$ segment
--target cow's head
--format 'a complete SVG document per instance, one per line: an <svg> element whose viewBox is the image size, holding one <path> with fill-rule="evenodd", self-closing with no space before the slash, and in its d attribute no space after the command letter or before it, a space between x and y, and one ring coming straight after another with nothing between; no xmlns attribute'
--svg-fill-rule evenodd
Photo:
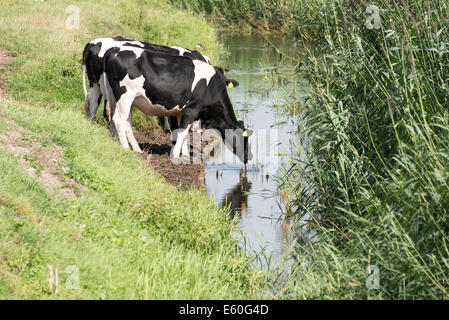
<svg viewBox="0 0 449 320"><path fill-rule="evenodd" d="M245 128L243 121L237 121L233 122L223 121L225 119L222 114L217 116L218 112L214 112L214 116L204 118L202 121L203 128L207 130L212 128L216 133L212 136L219 136L230 151L238 157L241 162L245 164L246 170L248 166L248 161L252 160L253 156L251 152L251 147L249 141L249 137L252 135L253 131ZM218 108L217 111L221 111Z"/></svg>
<svg viewBox="0 0 449 320"><path fill-rule="evenodd" d="M237 80L233 79L229 79L224 75L224 71L223 68L215 66L214 67L216 72L222 77L226 84L226 86L230 88L237 87L239 86L239 82Z"/></svg>
<svg viewBox="0 0 449 320"><path fill-rule="evenodd" d="M236 127L229 129L225 130L224 142L227 148L231 150L239 159L239 160L245 164L245 168L247 169L249 160L252 160L252 154L250 148L249 141L249 137L254 131L245 128L243 121L238 121Z"/></svg>
<svg viewBox="0 0 449 320"><path fill-rule="evenodd" d="M251 136L253 132L253 130L247 129L245 129L244 123L241 119L239 122L242 128L242 133L244 148L243 161L242 161L245 165L247 171L248 167L248 161L251 160L252 160L253 156L251 152L251 150L249 142L249 136Z"/></svg>
<svg viewBox="0 0 449 320"><path fill-rule="evenodd" d="M235 86L239 85L237 81L228 79L224 77L223 69L219 67L214 67L215 73L210 82L208 88L209 95L207 97L211 103L207 106L201 114L200 118L205 129L213 129L218 130L225 145L231 151L245 164L247 170L249 160L252 160L252 154L250 150L249 137L253 132L245 127L244 122L237 120L234 110L225 86L235 82Z"/></svg>

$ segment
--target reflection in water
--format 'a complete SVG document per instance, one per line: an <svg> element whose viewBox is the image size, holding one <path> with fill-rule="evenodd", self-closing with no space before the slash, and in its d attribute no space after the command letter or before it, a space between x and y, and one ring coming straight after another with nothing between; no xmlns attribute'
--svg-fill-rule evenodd
<svg viewBox="0 0 449 320"><path fill-rule="evenodd" d="M248 179L240 170L225 164L220 165L207 165L205 169L205 182L208 194L212 195L216 202L224 206L229 205L231 212L231 218L238 217L239 228L243 236L238 233L234 235L239 239L239 244L252 254L256 254L261 258L256 263L266 265L288 255L292 246L295 237L291 236L290 221L283 215L276 197L274 197L273 191L277 186L273 179L267 179L266 174L261 171L254 170L248 171Z"/></svg>
<svg viewBox="0 0 449 320"><path fill-rule="evenodd" d="M241 173L242 164L226 161L229 150L222 148L223 157L214 157L205 165L205 183L208 194L212 195L217 203L230 206L232 213L239 216L238 223L243 236L240 240L240 245L250 253L261 257L261 263L266 265L290 254L295 237L291 235L291 222L284 216L279 204L283 201L274 195L277 187L276 182L272 176L276 175L265 162L254 163L246 179ZM240 82L240 86L227 90L239 119L243 119L250 129L267 132L267 140L271 139L271 130L275 130L279 141L279 163L288 162L292 143L297 137L291 134L298 131L295 121L279 111L276 107L282 103L282 99L278 93L273 91L271 81L267 81L266 74L279 68L292 68L298 61L288 58L297 56L298 48L295 41L277 38L271 40L286 55L280 55L279 52L270 47L264 38L259 37L222 33L222 40L229 53L229 58L221 65L230 70L226 75ZM254 153L258 144L254 143L252 152Z"/></svg>
<svg viewBox="0 0 449 320"><path fill-rule="evenodd" d="M248 194L250 191L252 184L251 182L248 182L247 178L240 171L240 178L238 184L229 191L221 202L221 206L229 206L231 210L231 218L234 218L236 214L244 215L246 212L248 198Z"/></svg>
<svg viewBox="0 0 449 320"><path fill-rule="evenodd" d="M290 227L290 220L288 219L284 219L282 223L282 228L281 226L282 234L283 236L285 241L288 242L290 237L291 228Z"/></svg>
<svg viewBox="0 0 449 320"><path fill-rule="evenodd" d="M248 205L248 196L251 190L252 184L244 175L240 170L240 175L239 182L232 188L228 192L221 202L220 205L224 207L229 207L231 211L231 215L230 218L233 219L237 216L240 218L245 216ZM291 230L291 219L284 218L286 219L282 219L281 230L282 235L286 244L289 242ZM217 168L216 175L217 179L222 176L222 171L221 174ZM261 183L263 183L264 175L261 175L259 178ZM266 176L267 181L268 183L268 174Z"/></svg>

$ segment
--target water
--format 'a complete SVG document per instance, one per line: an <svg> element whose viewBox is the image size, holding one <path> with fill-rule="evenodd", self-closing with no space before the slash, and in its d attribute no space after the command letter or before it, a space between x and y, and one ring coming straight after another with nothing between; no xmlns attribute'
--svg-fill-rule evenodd
<svg viewBox="0 0 449 320"><path fill-rule="evenodd" d="M297 124L294 119L288 117L277 108L284 100L278 90L272 90L272 83L266 78L267 72L276 68L292 68L296 61L290 57L297 57L299 49L294 41L290 40L249 36L226 33L222 33L221 39L229 53L229 58L221 65L227 70L226 77L238 80L240 86L227 90L239 118L244 120L246 127L256 131L250 138L252 154L257 155L257 160L251 163L247 178L242 173L243 164L233 161L232 153L228 149L223 149L224 155L207 163L205 170L205 183L208 194L212 195L217 203L230 206L233 214L238 215L240 228L244 237L240 239L240 244L250 252L264 257L260 262L264 264L270 263L288 255L294 243L294 238L291 234L291 222L283 216L282 199L274 195L277 185L274 177L278 174L282 163L288 162L292 143L296 141ZM265 140L274 152L269 156L258 149L257 141ZM273 48L270 43L275 45L283 54ZM266 139L262 138L265 131Z"/></svg>

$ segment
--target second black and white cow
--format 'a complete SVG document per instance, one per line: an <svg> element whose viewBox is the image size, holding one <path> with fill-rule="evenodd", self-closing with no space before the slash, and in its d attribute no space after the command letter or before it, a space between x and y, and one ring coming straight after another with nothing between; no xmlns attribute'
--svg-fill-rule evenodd
<svg viewBox="0 0 449 320"><path fill-rule="evenodd" d="M123 46L132 46L152 51L165 53L170 55L179 56L184 56L191 59L200 60L210 64L210 59L205 55L197 51L187 49L180 47L170 47L161 45L157 45L141 41L133 40L118 36L113 38L100 38L90 41L84 48L82 61L83 73L83 87L85 98L84 108L87 116L92 120L94 119L103 95L101 86L102 82L101 77L103 73L103 58L106 51L112 48L119 48ZM226 78L227 84L233 87L238 86L238 81ZM175 123L172 119L173 126L168 124L168 118L165 116L164 127L175 127ZM88 94L85 79L85 74L86 70L90 89ZM105 107L104 117L109 121L111 116Z"/></svg>
<svg viewBox="0 0 449 320"><path fill-rule="evenodd" d="M109 49L103 58L104 82L106 97L113 113L112 120L115 126L120 142L124 148L129 148L128 142L135 151L142 152L134 137L131 125L132 114L131 109L133 105L146 115L169 116L176 116L180 121L180 132L173 150L172 157L177 160L181 154L188 157L187 139L191 125L195 120L201 120L203 129L217 129L225 143L246 165L252 156L249 150L248 139L251 131L245 129L243 122L236 119L235 113L227 92L226 80L222 68L214 67L202 61L181 56L174 56L130 46Z"/></svg>

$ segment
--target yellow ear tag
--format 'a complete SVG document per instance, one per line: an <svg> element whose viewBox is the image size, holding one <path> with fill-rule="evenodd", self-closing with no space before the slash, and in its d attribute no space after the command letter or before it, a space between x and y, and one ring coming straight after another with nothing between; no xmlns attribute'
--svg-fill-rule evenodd
<svg viewBox="0 0 449 320"><path fill-rule="evenodd" d="M242 133L243 138L244 137L248 137L248 134L246 130Z"/></svg>
<svg viewBox="0 0 449 320"><path fill-rule="evenodd" d="M232 82L229 82L228 86L229 88L233 88L234 86Z"/></svg>

